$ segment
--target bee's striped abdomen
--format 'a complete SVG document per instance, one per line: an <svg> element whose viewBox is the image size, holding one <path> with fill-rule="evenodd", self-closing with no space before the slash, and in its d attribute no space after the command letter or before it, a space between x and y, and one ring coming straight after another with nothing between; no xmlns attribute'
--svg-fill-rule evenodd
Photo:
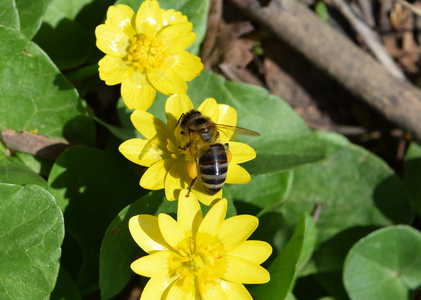
<svg viewBox="0 0 421 300"><path fill-rule="evenodd" d="M200 174L202 181L202 183L206 191L212 195L216 193L221 190L225 182L227 175L228 168L227 151L225 146L221 144L212 144L208 150L207 150L200 156L199 161Z"/></svg>

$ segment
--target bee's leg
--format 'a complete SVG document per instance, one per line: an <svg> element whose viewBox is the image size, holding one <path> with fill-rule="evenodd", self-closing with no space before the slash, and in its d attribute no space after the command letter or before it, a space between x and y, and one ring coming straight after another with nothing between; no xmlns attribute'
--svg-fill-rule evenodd
<svg viewBox="0 0 421 300"><path fill-rule="evenodd" d="M185 146L181 147L182 146L177 147L181 150L184 151L190 146L190 142L188 142Z"/></svg>
<svg viewBox="0 0 421 300"><path fill-rule="evenodd" d="M189 163L187 167L189 176L193 179L190 185L189 190L186 196L189 197L191 191L197 182L198 178L198 175L199 165L197 157L193 163L193 161Z"/></svg>

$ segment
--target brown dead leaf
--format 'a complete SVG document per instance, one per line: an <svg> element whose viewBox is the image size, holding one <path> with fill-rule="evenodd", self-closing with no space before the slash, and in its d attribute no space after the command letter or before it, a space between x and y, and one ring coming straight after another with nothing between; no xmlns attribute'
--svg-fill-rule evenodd
<svg viewBox="0 0 421 300"><path fill-rule="evenodd" d="M398 61L404 70L408 73L419 73L419 63L421 56L421 48L414 39L415 17L413 13L409 9L402 7L399 3L395 3L391 9L389 18L393 29L395 30L394 34L390 34L383 37L383 42L389 54ZM421 6L419 2L413 4L419 6Z"/></svg>
<svg viewBox="0 0 421 300"><path fill-rule="evenodd" d="M31 132L26 131L22 132L17 132L13 130L9 129L3 129L0 134L0 138L6 147L11 150L30 154L49 160L55 160L66 148L70 146L68 142L63 139L53 138L48 136L35 134Z"/></svg>
<svg viewBox="0 0 421 300"><path fill-rule="evenodd" d="M221 23L222 13L222 0L211 0L210 3L208 16L207 27L207 31L206 35L202 44L201 51L200 55L204 64L206 68L209 68L209 64L212 60L210 58L216 42L218 34L219 26L220 21Z"/></svg>
<svg viewBox="0 0 421 300"><path fill-rule="evenodd" d="M231 65L240 68L245 68L249 62L253 59L252 48L255 43L246 39L240 37L254 30L254 28L249 21L238 22L227 24L222 18L222 2L219 0L212 0L208 22L208 31L201 49L201 55L202 61L206 68L211 69L220 65Z"/></svg>

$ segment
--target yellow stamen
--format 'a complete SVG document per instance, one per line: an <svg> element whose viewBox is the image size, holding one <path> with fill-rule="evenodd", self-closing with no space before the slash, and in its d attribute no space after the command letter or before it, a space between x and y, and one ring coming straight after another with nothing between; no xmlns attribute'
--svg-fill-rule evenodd
<svg viewBox="0 0 421 300"><path fill-rule="evenodd" d="M166 45L161 41L156 39L153 35L149 34L139 34L131 39L130 45L127 50L127 60L132 63L132 66L142 71L146 69L147 72L151 72L155 68L160 68L166 57L168 53Z"/></svg>

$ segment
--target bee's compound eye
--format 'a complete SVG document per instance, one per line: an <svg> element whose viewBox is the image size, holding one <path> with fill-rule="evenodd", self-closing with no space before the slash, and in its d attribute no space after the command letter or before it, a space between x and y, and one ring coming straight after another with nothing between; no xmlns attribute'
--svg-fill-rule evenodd
<svg viewBox="0 0 421 300"><path fill-rule="evenodd" d="M184 135L184 131L182 131L184 130L180 131L180 134Z"/></svg>

